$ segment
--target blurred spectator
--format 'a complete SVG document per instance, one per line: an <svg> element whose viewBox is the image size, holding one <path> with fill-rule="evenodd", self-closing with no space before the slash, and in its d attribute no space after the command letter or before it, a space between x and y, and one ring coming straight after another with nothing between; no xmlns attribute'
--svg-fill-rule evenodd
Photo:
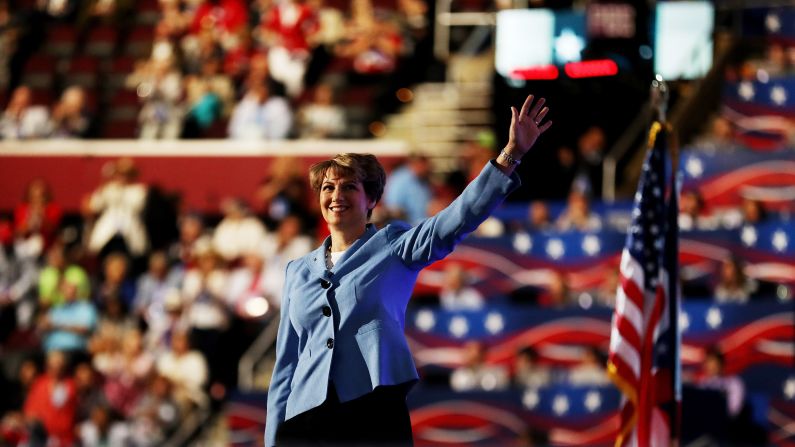
<svg viewBox="0 0 795 447"><path fill-rule="evenodd" d="M38 178L33 180L28 184L23 201L14 209L14 230L18 238L27 239L38 236L43 238L44 245L49 247L61 222L62 212L61 207L53 201L52 194L49 186L43 178Z"/></svg>
<svg viewBox="0 0 795 447"><path fill-rule="evenodd" d="M156 35L161 36L172 41L177 41L187 32L192 16L192 9L196 9L195 1L188 2L172 1L160 1L161 18L156 27ZM187 63L189 58L188 51L183 47L183 52Z"/></svg>
<svg viewBox="0 0 795 447"><path fill-rule="evenodd" d="M184 112L181 101L183 94L183 82L182 75L169 56L154 58L141 65L127 80L127 85L135 88L143 104L139 116L140 131L139 135L141 139L175 139L179 137L182 129Z"/></svg>
<svg viewBox="0 0 795 447"><path fill-rule="evenodd" d="M211 58L202 62L200 74L191 75L186 78L187 112L182 133L183 138L199 137L223 116L228 116L234 103L235 90L231 78L221 72L221 63L220 58Z"/></svg>
<svg viewBox="0 0 795 447"><path fill-rule="evenodd" d="M208 402L204 389L208 379L207 362L200 352L191 349L188 334L180 331L172 335L171 350L160 355L156 364L157 372L170 381L174 391L174 396L179 405L184 409L191 409L193 405L204 406Z"/></svg>
<svg viewBox="0 0 795 447"><path fill-rule="evenodd" d="M20 34L19 29L19 25L12 14L10 2L7 0L1 0L0 5L0 34L0 91L8 91L11 75L10 64L12 57L16 52Z"/></svg>
<svg viewBox="0 0 795 447"><path fill-rule="evenodd" d="M596 291L596 300L597 304L611 308L615 307L615 301L618 288L620 284L620 276L617 268L613 268L608 270L604 279Z"/></svg>
<svg viewBox="0 0 795 447"><path fill-rule="evenodd" d="M537 200L530 203L528 217L531 230L541 232L553 229L553 224L551 220L549 207L545 202Z"/></svg>
<svg viewBox="0 0 795 447"><path fill-rule="evenodd" d="M346 132L345 111L341 106L334 104L333 91L330 85L324 84L320 84L314 89L313 101L309 104L302 107L298 110L299 132L301 138L312 138L319 139L341 137Z"/></svg>
<svg viewBox="0 0 795 447"><path fill-rule="evenodd" d="M227 353L222 350L222 339L229 327L230 320L229 315L228 297L224 294L227 290L228 276L226 272L222 267L218 256L212 249L199 254L196 268L190 270L186 273L182 288L182 294L187 321L191 329L191 337L193 344L204 356L208 363L210 370L210 380L215 381L219 376L221 371L225 370L225 365L220 360Z"/></svg>
<svg viewBox="0 0 795 447"><path fill-rule="evenodd" d="M695 190L689 190L681 192L680 201L680 207L678 221L679 228L684 231L695 230L711 230L717 228L717 223L713 217L708 215L705 210L705 203L703 198L699 192Z"/></svg>
<svg viewBox="0 0 795 447"><path fill-rule="evenodd" d="M265 261L259 247L255 246L243 254L240 266L230 272L224 293L228 300L233 311L242 319L257 318L263 316L269 307L262 302L263 299L272 302L264 273L265 269ZM253 306L252 302L258 302Z"/></svg>
<svg viewBox="0 0 795 447"><path fill-rule="evenodd" d="M157 356L170 349L171 343L171 339L174 333L190 331L190 327L186 313L185 306L179 289L171 289L165 296L163 305L165 313L165 318L161 320L152 320L149 325L146 334L146 342L147 350Z"/></svg>
<svg viewBox="0 0 795 447"><path fill-rule="evenodd" d="M172 396L170 380L160 375L155 375L150 380L147 388L135 407L130 418L131 433L135 445L142 446L151 446L164 445L166 440L176 429L180 420L180 411Z"/></svg>
<svg viewBox="0 0 795 447"><path fill-rule="evenodd" d="M744 271L743 264L739 258L731 256L723 260L720 267L718 282L715 287L714 291L715 301L721 303L747 303L751 297L758 291L759 285L757 281L747 277Z"/></svg>
<svg viewBox="0 0 795 447"><path fill-rule="evenodd" d="M248 10L245 3L241 0L204 0L196 9L189 29L192 34L197 34L203 31L212 31L224 48L227 48L234 44L235 37L240 29L244 28L248 22Z"/></svg>
<svg viewBox="0 0 795 447"><path fill-rule="evenodd" d="M466 185L477 177L485 164L495 157L496 141L496 137L493 132L489 130L477 132L474 138L467 143L460 155L461 167L464 177L459 183L457 189L457 195L466 187Z"/></svg>
<svg viewBox="0 0 795 447"><path fill-rule="evenodd" d="M311 37L319 28L318 21L315 11L306 0L282 0L273 4L267 12L261 23L269 49L268 58L271 73L274 79L285 84L289 96L296 97L302 92L304 79L309 62L311 53L309 44Z"/></svg>
<svg viewBox="0 0 795 447"><path fill-rule="evenodd" d="M543 292L537 297L537 302L541 307L562 308L570 306L576 302L576 300L569 287L564 273L557 271L550 272L549 282Z"/></svg>
<svg viewBox="0 0 795 447"><path fill-rule="evenodd" d="M571 385L577 386L588 385L594 385L598 386L610 384L610 382L605 370L607 360L605 355L596 347L585 348L580 363L572 367L569 372L568 381Z"/></svg>
<svg viewBox="0 0 795 447"><path fill-rule="evenodd" d="M551 199L561 200L566 198L572 190L578 173L579 168L576 155L573 149L568 146L561 146L555 151L554 156L549 162L549 172L554 172L556 175L548 175L544 176L545 180L543 184L545 188L549 188L549 193L545 196Z"/></svg>
<svg viewBox="0 0 795 447"><path fill-rule="evenodd" d="M474 288L469 286L470 278L463 266L457 263L448 263L444 271L444 281L439 296L441 307L446 310L456 311L461 310L478 310L483 308L484 304L483 296Z"/></svg>
<svg viewBox="0 0 795 447"><path fill-rule="evenodd" d="M168 255L170 260L179 264L181 268L186 269L192 267L194 262L197 247L203 244L202 240L206 241L210 236L205 234L205 230L203 218L199 213L193 212L189 212L180 217L178 221L179 239L170 246Z"/></svg>
<svg viewBox="0 0 795 447"><path fill-rule="evenodd" d="M43 138L48 135L48 128L49 114L46 107L42 106L37 106L32 104L32 93L30 88L26 86L20 86L14 90L3 114L0 118L0 138L5 139L24 139Z"/></svg>
<svg viewBox="0 0 795 447"><path fill-rule="evenodd" d="M101 405L107 405L107 400L103 390L104 386L103 378L94 368L89 360L78 362L74 369L74 380L77 397L76 420L83 421L90 418L92 409L96 406Z"/></svg>
<svg viewBox="0 0 795 447"><path fill-rule="evenodd" d="M38 300L36 293L36 287L39 276L38 260L40 252L37 246L32 250L28 248L29 244L18 242L7 251L5 247L0 243L0 345L17 328L28 329L31 325Z"/></svg>
<svg viewBox="0 0 795 447"><path fill-rule="evenodd" d="M591 198L597 198L601 197L602 189L602 181L603 173L602 164L606 147L606 136L603 129L598 126L591 126L580 136L577 143L578 155L578 162L577 173L572 184L572 191L577 191Z"/></svg>
<svg viewBox="0 0 795 447"><path fill-rule="evenodd" d="M294 157L278 157L269 165L269 175L261 181L255 193L257 208L267 224L271 228L278 226L279 222L289 215L297 215L300 219L305 229L314 224L313 213L316 209L309 205L315 199L309 195L310 188L307 183L307 179L301 163Z"/></svg>
<svg viewBox="0 0 795 447"><path fill-rule="evenodd" d="M46 308L50 306L58 306L64 302L64 297L60 288L60 284L64 280L77 285L77 295L84 300L90 297L90 282L88 276L83 268L67 259L67 250L62 243L59 242L52 245L48 251L46 259L47 264L42 270L39 276L38 286L39 300L41 305Z"/></svg>
<svg viewBox="0 0 795 447"><path fill-rule="evenodd" d="M125 422L117 420L113 416L109 408L102 405L97 405L91 410L90 418L79 425L78 430L81 447L124 446L130 444L130 437L129 428Z"/></svg>
<svg viewBox="0 0 795 447"><path fill-rule="evenodd" d="M697 384L704 388L718 390L725 394L728 414L733 418L737 417L740 413L744 404L745 398L745 387L740 377L726 374L725 369L725 357L719 347L713 346L706 350L701 376L697 380Z"/></svg>
<svg viewBox="0 0 795 447"><path fill-rule="evenodd" d="M396 213L405 215L408 222L413 225L428 217L428 207L433 196L431 188L428 182L431 170L430 160L423 155L414 154L408 157L406 164L392 171L388 177L386 182L383 201L387 208Z"/></svg>
<svg viewBox="0 0 795 447"><path fill-rule="evenodd" d="M741 205L741 211L743 223L753 225L765 222L767 219L767 212L762 202L761 201L747 198L743 198Z"/></svg>
<svg viewBox="0 0 795 447"><path fill-rule="evenodd" d="M767 211L761 201L747 198L743 198L741 203L739 209L734 209L722 215L721 220L725 228L736 228L744 224L751 225L759 224L767 220Z"/></svg>
<svg viewBox="0 0 795 447"><path fill-rule="evenodd" d="M371 0L353 0L351 4L351 17L346 26L345 38L335 47L335 52L338 56L353 59L353 69L358 73L366 75L374 75L390 73L395 69L398 57L403 47L402 38L396 25L379 17L375 13Z"/></svg>
<svg viewBox="0 0 795 447"><path fill-rule="evenodd" d="M497 365L489 365L485 363L486 355L486 346L480 341L472 340L465 343L463 347L463 365L453 371L450 380L450 386L455 391L471 391L475 390L490 391L495 391L502 390L508 387L510 382L507 371L504 367Z"/></svg>
<svg viewBox="0 0 795 447"><path fill-rule="evenodd" d="M95 302L100 309L104 310L112 300L118 301L123 308L124 313L132 307L133 302L135 295L135 283L128 277L129 271L129 260L124 254L117 252L109 254L103 261L102 281L98 286L96 291Z"/></svg>
<svg viewBox="0 0 795 447"><path fill-rule="evenodd" d="M216 33L211 29L203 30L195 36L186 37L183 41L182 49L183 51L183 59L182 68L184 73L191 75L199 75L209 68L214 70L216 67L206 65L209 61L216 63L224 57L224 50L216 39Z"/></svg>
<svg viewBox="0 0 795 447"><path fill-rule="evenodd" d="M199 138L221 117L222 105L220 98L217 93L212 90L210 86L199 77L193 75L186 77L185 81L187 93L187 111L180 138Z"/></svg>
<svg viewBox="0 0 795 447"><path fill-rule="evenodd" d="M133 304L134 314L140 317L150 326L166 320L167 316L165 309L165 299L170 290L178 287L180 274L176 271L169 271L168 259L165 253L157 250L150 255L149 260L148 270L140 276L137 282L136 293Z"/></svg>
<svg viewBox="0 0 795 447"><path fill-rule="evenodd" d="M89 201L89 207L92 212L99 215L90 234L88 245L89 250L95 253L107 252L113 249L120 249L129 253L135 257L143 256L148 246L147 234L142 219L142 212L146 203L147 187L143 184L135 182L138 172L134 162L128 158L123 158L118 160L112 165L110 179L91 194ZM108 245L118 239L120 246Z"/></svg>
<svg viewBox="0 0 795 447"><path fill-rule="evenodd" d="M740 147L736 139L736 129L734 123L726 117L722 115L717 115L711 118L707 132L693 144L694 146L702 150L711 151L721 151L725 152L736 149Z"/></svg>
<svg viewBox="0 0 795 447"><path fill-rule="evenodd" d="M141 396L148 378L154 367L154 356L143 348L142 334L136 330L129 330L122 342L120 351L104 353L95 357L94 362L97 370L101 372L105 378L103 390L108 402L114 410L125 417L130 415Z"/></svg>
<svg viewBox="0 0 795 447"><path fill-rule="evenodd" d="M309 36L310 44L322 46L324 51L332 52L335 45L344 37L345 29L344 17L341 11L337 8L326 5L324 0L308 0L309 4L315 12L317 18L318 28L314 33Z"/></svg>
<svg viewBox="0 0 795 447"><path fill-rule="evenodd" d="M567 202L567 206L558 218L556 222L556 228L560 231L575 231L590 232L599 231L602 227L602 222L598 215L591 211L588 198L583 192L573 189L569 194Z"/></svg>
<svg viewBox="0 0 795 447"><path fill-rule="evenodd" d="M546 366L539 363L539 357L538 353L533 347L527 346L519 351L516 355L515 361L513 382L515 386L526 388L537 388L544 387L550 384L552 379L552 375L550 369Z"/></svg>
<svg viewBox="0 0 795 447"><path fill-rule="evenodd" d="M67 364L65 355L61 351L54 350L47 353L46 372L34 380L24 405L24 414L31 429L31 437L30 441L32 445L59 445L70 446L75 442L75 415L77 404L75 384L72 378L67 375Z"/></svg>
<svg viewBox="0 0 795 447"><path fill-rule="evenodd" d="M290 106L286 99L275 94L266 82L256 82L250 85L250 89L235 107L229 122L228 132L230 138L237 139L283 140L287 138L293 124L293 118Z"/></svg>
<svg viewBox="0 0 795 447"><path fill-rule="evenodd" d="M250 214L247 206L241 199L228 198L220 205L225 216L213 232L213 250L226 261L234 261L251 247L255 246L261 242L266 233L265 228L258 218Z"/></svg>
<svg viewBox="0 0 795 447"><path fill-rule="evenodd" d="M78 0L40 0L35 3L35 7L40 11L55 19L60 19L66 22L71 22L80 5Z"/></svg>
<svg viewBox="0 0 795 447"><path fill-rule="evenodd" d="M83 138L87 137L90 129L91 122L86 103L86 95L84 90L78 86L72 86L63 91L60 101L54 105L50 116L49 131L49 136L57 138Z"/></svg>
<svg viewBox="0 0 795 447"><path fill-rule="evenodd" d="M117 352L121 347L124 340L128 337L130 332L136 328L137 320L127 313L127 308L123 302L117 296L111 295L106 298L102 305L102 310L95 334L90 343L92 351L103 351Z"/></svg>
<svg viewBox="0 0 795 447"><path fill-rule="evenodd" d="M86 353L89 338L97 325L97 312L93 304L86 296L78 296L78 282L66 277L61 281L60 288L64 301L59 305L52 307L41 319L39 323L39 330L44 334L43 345L45 351L65 351L79 353Z"/></svg>
<svg viewBox="0 0 795 447"><path fill-rule="evenodd" d="M110 25L121 22L127 16L134 5L134 0L83 0L77 23L79 28L84 29L88 27L100 26L104 24Z"/></svg>
<svg viewBox="0 0 795 447"><path fill-rule="evenodd" d="M280 307L287 263L308 253L313 249L312 239L301 233L303 223L297 215L288 215L281 222L275 232L269 233L264 237L262 244L262 254L266 260L264 275L264 292L275 306Z"/></svg>
<svg viewBox="0 0 795 447"><path fill-rule="evenodd" d="M241 73L240 82L244 91L251 86L261 85L267 83L267 85L276 87L276 81L271 78L270 75L269 67L266 53L259 51L253 51L248 58L248 73Z"/></svg>
<svg viewBox="0 0 795 447"><path fill-rule="evenodd" d="M766 50L765 59L756 62L757 77L760 71L765 73L768 78L778 78L786 76L792 73L792 69L787 54L787 49L780 43L772 42L767 45Z"/></svg>
<svg viewBox="0 0 795 447"><path fill-rule="evenodd" d="M11 438L23 435L25 431L25 422L22 413L23 407L32 385L39 374L40 366L31 356L21 361L11 380L5 381L5 374L0 374L0 382L4 386L0 389L4 398L0 400L0 444L15 444Z"/></svg>
<svg viewBox="0 0 795 447"><path fill-rule="evenodd" d="M399 0L397 5L398 9L398 16L403 42L402 54L422 53L423 49L422 44L428 36L430 26L428 1L424 0Z"/></svg>

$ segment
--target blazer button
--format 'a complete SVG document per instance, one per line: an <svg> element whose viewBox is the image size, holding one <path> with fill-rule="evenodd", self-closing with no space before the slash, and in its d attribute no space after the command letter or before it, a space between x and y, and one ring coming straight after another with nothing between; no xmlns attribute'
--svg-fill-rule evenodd
<svg viewBox="0 0 795 447"><path fill-rule="evenodd" d="M321 279L320 282L321 287L325 289L328 289L331 285L332 284L328 281L324 279Z"/></svg>
<svg viewBox="0 0 795 447"><path fill-rule="evenodd" d="M328 349L332 349L334 346L334 339L332 338L328 338L327 341L326 345Z"/></svg>
<svg viewBox="0 0 795 447"><path fill-rule="evenodd" d="M328 306L324 306L322 309L322 314L326 317L330 317L332 314L332 309Z"/></svg>

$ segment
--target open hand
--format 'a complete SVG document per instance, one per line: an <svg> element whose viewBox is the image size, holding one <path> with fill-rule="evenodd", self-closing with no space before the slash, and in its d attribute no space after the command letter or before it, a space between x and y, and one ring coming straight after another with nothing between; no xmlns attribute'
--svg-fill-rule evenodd
<svg viewBox="0 0 795 447"><path fill-rule="evenodd" d="M509 132L509 141L505 150L511 154L513 158L518 159L525 155L533 145L539 136L551 126L552 121L542 122L549 111L549 107L544 107L545 99L541 98L533 105L534 96L531 94L526 99L520 112L515 107L511 107L512 117Z"/></svg>

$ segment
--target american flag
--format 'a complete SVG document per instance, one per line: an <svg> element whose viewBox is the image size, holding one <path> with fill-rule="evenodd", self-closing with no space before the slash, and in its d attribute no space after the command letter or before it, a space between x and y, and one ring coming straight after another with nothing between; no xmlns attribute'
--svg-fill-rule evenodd
<svg viewBox="0 0 795 447"><path fill-rule="evenodd" d="M617 292L615 309L612 321L608 373L625 396L621 411L621 426L615 446L657 447L669 445L672 439L678 439L680 388L679 340L678 320L680 301L677 277L678 263L677 189L674 181L667 181L666 168L666 149L669 132L659 121L652 126L649 138L650 149L647 153L634 202L632 218L620 264L620 284Z"/></svg>

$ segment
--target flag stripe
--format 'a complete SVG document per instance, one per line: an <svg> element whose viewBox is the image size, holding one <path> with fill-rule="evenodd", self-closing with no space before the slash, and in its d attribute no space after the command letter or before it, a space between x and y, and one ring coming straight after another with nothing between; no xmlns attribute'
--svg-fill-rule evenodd
<svg viewBox="0 0 795 447"><path fill-rule="evenodd" d="M626 347L633 350L636 358L637 358L637 352L639 352L642 346L640 333L636 332L635 328L624 316L617 316L612 330L611 331L611 338L616 336L616 344L614 345L611 339L611 346L617 349L621 348L620 344L628 344Z"/></svg>
<svg viewBox="0 0 795 447"><path fill-rule="evenodd" d="M608 356L608 374L625 396L621 412L621 428L616 442L617 446L649 447L666 446L673 437L674 414L666 414L667 409L679 407L673 404L679 395L671 378L677 375L678 363L674 357L679 352L677 323L678 309L671 304L678 303L678 289L674 286L677 274L678 230L676 219L676 188L669 188L665 181L666 154L664 148L668 135L661 124L655 123L650 131L649 146L635 197L632 222L628 232L619 270L620 283L616 295L616 305L612 321L610 348Z"/></svg>
<svg viewBox="0 0 795 447"><path fill-rule="evenodd" d="M629 298L622 287L618 289L616 299L616 307L615 311L617 315L619 315L628 320L636 334L641 334L643 331L643 314L636 301ZM640 345L638 342L638 348Z"/></svg>
<svg viewBox="0 0 795 447"><path fill-rule="evenodd" d="M657 286L650 317L647 326L643 346L641 360L641 368L640 389L638 401L638 439L643 444L649 440L653 430L652 423L652 411L656 402L655 395L655 389L652 385L653 361L654 352L653 347L656 341L653 335L663 313L665 298L662 287ZM649 445L655 446L658 444L650 444Z"/></svg>
<svg viewBox="0 0 795 447"><path fill-rule="evenodd" d="M630 302L631 301L639 311L645 307L643 305L644 301L644 294L642 291L642 287L636 282L635 278L627 277L622 273L620 276L620 281L621 289ZM642 278L640 284L643 284ZM642 323L641 328L642 330Z"/></svg>

